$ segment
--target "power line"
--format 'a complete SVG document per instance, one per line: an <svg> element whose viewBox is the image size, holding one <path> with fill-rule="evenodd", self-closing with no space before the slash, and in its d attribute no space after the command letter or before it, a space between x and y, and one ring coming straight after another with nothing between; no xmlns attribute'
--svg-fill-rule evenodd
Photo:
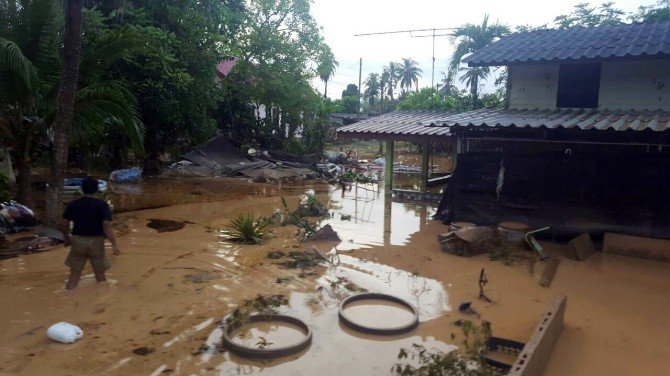
<svg viewBox="0 0 670 376"><path fill-rule="evenodd" d="M450 30L454 30L457 28L432 28L428 29L423 29L401 30L395 31L375 32L367 33L355 34L354 37L363 36L379 35L390 34L396 34L405 33L418 32L435 31Z"/></svg>
<svg viewBox="0 0 670 376"><path fill-rule="evenodd" d="M432 58L431 81L431 89L434 89L435 58L435 37L449 36L452 34L436 34L437 31L456 30L456 28L431 28L429 29L421 29L399 30L394 31L374 32L369 33L355 34L354 37L369 36L381 35L400 34L409 34L410 37L417 38L432 37ZM433 34L423 35L415 35L412 33L420 33L430 32Z"/></svg>

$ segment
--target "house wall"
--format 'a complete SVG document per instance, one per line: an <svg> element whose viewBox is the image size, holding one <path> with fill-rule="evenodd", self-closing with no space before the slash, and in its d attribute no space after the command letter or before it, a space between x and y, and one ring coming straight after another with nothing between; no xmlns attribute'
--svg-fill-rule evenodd
<svg viewBox="0 0 670 376"><path fill-rule="evenodd" d="M670 111L670 59L659 59L657 60L614 62L604 62L602 66L599 102L599 108L603 109L638 110L659 110Z"/></svg>
<svg viewBox="0 0 670 376"><path fill-rule="evenodd" d="M509 67L510 78L512 82L510 96L510 109L555 109L558 84L559 64L538 64L536 65L517 65Z"/></svg>
<svg viewBox="0 0 670 376"><path fill-rule="evenodd" d="M599 97L599 109L624 110L659 110L670 111L670 59L605 62L602 63ZM509 71L511 83L511 90L509 94L509 109L555 109L558 86L559 64L538 64L510 66Z"/></svg>

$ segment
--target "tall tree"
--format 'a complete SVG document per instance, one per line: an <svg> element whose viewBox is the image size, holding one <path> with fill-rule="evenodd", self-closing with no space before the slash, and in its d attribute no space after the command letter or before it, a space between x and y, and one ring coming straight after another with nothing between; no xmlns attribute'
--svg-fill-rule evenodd
<svg viewBox="0 0 670 376"><path fill-rule="evenodd" d="M60 84L56 102L56 116L52 127L54 137L52 163L52 167L47 191L46 214L45 222L48 226L55 227L59 221L63 198L62 191L69 147L70 130L72 126L73 112L79 77L79 72L82 37L82 12L83 0L67 0L66 5L66 21L63 54L63 63Z"/></svg>
<svg viewBox="0 0 670 376"><path fill-rule="evenodd" d="M623 23L624 11L615 7L613 2L604 2L598 7L592 7L587 3L580 3L575 6L572 12L566 15L560 15L554 18L555 24L560 28L585 27L592 27L604 25L614 25Z"/></svg>
<svg viewBox="0 0 670 376"><path fill-rule="evenodd" d="M324 82L324 92L323 97L326 98L327 96L327 92L328 82L333 75L334 75L339 63L335 58L330 48L326 48L322 54L319 59L319 63L317 67L317 73L322 81Z"/></svg>
<svg viewBox="0 0 670 376"><path fill-rule="evenodd" d="M384 112L384 96L388 87L390 79L389 74L384 68L380 76L380 114Z"/></svg>
<svg viewBox="0 0 670 376"><path fill-rule="evenodd" d="M493 43L510 32L510 28L497 22L489 26L489 16L485 15L482 23L478 25L472 24L465 24L458 27L451 34L452 43L455 43L455 50L452 56L449 67L449 76L454 78L458 76L461 61L464 56L475 52ZM478 81L474 85L470 85L471 103L474 110L478 105ZM482 70L472 75L485 79L491 71L487 68L472 68Z"/></svg>
<svg viewBox="0 0 670 376"><path fill-rule="evenodd" d="M403 58L402 63L399 70L400 78L400 87L405 88L409 91L414 84L417 92L418 92L418 80L422 75L423 71L418 66L418 62L411 58Z"/></svg>
<svg viewBox="0 0 670 376"><path fill-rule="evenodd" d="M56 109L54 104L59 83L61 63L58 54L58 47L62 31L60 21L60 10L53 0L23 1L12 17L0 19L0 74L0 125L5 134L11 136L3 140L4 144L11 146L18 158L19 174L18 200L29 205L31 200L31 169L39 138L45 139ZM79 73L79 88L75 97L70 134L75 145L81 146L89 144L99 146L103 137L112 133L120 135L123 141L129 140L135 152L141 155L143 128L136 112L136 99L121 80L108 80L105 75L117 60L130 57L129 52L142 48L146 41L138 37L132 30L118 29L101 34L92 29L88 34L89 39L82 51L82 67ZM13 64L7 65L6 57L13 57Z"/></svg>
<svg viewBox="0 0 670 376"><path fill-rule="evenodd" d="M670 20L670 0L658 0L655 5L645 6L640 6L637 13L631 15L631 19L638 22L653 21L663 21Z"/></svg>
<svg viewBox="0 0 670 376"><path fill-rule="evenodd" d="M370 106L371 111L373 109L376 103L377 96L379 95L380 89L380 79L379 74L374 73L370 73L365 81L365 87L364 96L367 100Z"/></svg>
<svg viewBox="0 0 670 376"><path fill-rule="evenodd" d="M387 92L390 97L392 103L394 100L394 91L400 77L401 71L401 67L399 63L391 61L388 65L383 68L383 72L385 73L388 78L387 88Z"/></svg>

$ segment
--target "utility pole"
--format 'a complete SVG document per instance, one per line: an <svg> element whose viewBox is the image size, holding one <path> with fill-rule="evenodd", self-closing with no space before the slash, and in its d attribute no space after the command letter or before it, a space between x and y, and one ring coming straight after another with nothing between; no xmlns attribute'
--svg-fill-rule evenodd
<svg viewBox="0 0 670 376"><path fill-rule="evenodd" d="M360 120L361 100L361 90L362 70L362 58L360 58L359 63L359 76L358 95L357 115L357 120Z"/></svg>

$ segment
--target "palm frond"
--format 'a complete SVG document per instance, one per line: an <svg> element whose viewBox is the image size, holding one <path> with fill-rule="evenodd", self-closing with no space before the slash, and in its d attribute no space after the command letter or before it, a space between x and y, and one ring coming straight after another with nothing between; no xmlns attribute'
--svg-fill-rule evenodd
<svg viewBox="0 0 670 376"><path fill-rule="evenodd" d="M17 44L8 40L0 38L0 71L8 71L18 76L20 80L28 91L32 91L35 89L37 81L37 70L33 64L23 53Z"/></svg>
<svg viewBox="0 0 670 376"><path fill-rule="evenodd" d="M117 128L119 132L130 140L132 149L138 152L143 152L143 145L145 129L138 115L135 97L120 84L108 83L104 85L92 85L82 88L77 94L74 115L74 135L94 135L110 126Z"/></svg>
<svg viewBox="0 0 670 376"><path fill-rule="evenodd" d="M90 49L84 52L81 63L81 76L85 77L98 71L106 68L111 64L118 59L126 58L137 52L145 48L150 41L145 35L141 34L131 27L125 27L123 28L111 31L102 36Z"/></svg>

